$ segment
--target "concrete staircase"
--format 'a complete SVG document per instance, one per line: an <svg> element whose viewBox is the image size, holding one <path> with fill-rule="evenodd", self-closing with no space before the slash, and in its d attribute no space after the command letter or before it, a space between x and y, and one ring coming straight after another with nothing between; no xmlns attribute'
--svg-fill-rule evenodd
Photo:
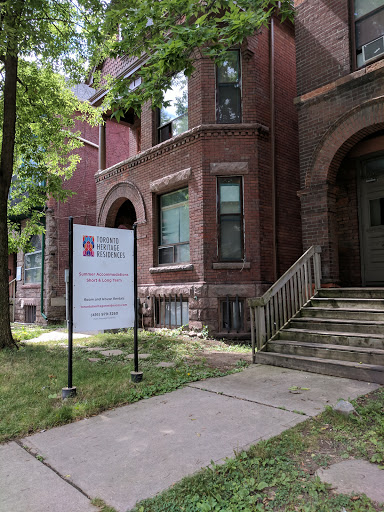
<svg viewBox="0 0 384 512"><path fill-rule="evenodd" d="M256 352L256 363L273 365L371 382L384 384L384 288L331 288L318 290L317 294L287 323L268 341L265 351Z"/></svg>

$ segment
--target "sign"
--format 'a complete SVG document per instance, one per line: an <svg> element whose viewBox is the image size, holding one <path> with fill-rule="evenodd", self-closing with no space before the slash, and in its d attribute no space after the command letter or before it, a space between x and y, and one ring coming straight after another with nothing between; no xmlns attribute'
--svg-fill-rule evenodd
<svg viewBox="0 0 384 512"><path fill-rule="evenodd" d="M134 231L90 226L73 225L73 328L74 332L134 327Z"/></svg>

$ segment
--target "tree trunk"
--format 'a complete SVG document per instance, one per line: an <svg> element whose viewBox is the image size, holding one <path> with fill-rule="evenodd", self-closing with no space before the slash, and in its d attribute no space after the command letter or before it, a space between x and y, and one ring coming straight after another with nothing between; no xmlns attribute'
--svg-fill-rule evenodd
<svg viewBox="0 0 384 512"><path fill-rule="evenodd" d="M0 313L0 349L7 348L14 348L16 344L13 339L10 327L9 300L8 269L8 239L7 216L7 204L9 191L13 170L15 139L16 113L16 100L17 78L18 62L17 53L13 47L13 51L5 57L4 61L5 81L4 80L3 134L0 164Z"/></svg>

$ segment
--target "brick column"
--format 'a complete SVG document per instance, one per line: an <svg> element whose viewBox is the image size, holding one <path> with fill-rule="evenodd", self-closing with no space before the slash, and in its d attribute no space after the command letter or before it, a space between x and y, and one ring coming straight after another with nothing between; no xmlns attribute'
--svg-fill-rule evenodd
<svg viewBox="0 0 384 512"><path fill-rule="evenodd" d="M336 191L334 185L322 184L301 190L298 194L301 200L303 244L304 251L312 245L320 245L322 249L321 257L322 265L322 284L332 283L339 284L339 278L338 245L336 219Z"/></svg>

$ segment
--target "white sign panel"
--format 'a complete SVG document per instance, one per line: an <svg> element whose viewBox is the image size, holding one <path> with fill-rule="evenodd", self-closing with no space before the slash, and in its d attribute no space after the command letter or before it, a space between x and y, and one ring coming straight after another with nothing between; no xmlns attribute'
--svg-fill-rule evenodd
<svg viewBox="0 0 384 512"><path fill-rule="evenodd" d="M77 332L86 331L133 327L134 323L134 231L90 226L89 226L73 225L73 331Z"/></svg>

